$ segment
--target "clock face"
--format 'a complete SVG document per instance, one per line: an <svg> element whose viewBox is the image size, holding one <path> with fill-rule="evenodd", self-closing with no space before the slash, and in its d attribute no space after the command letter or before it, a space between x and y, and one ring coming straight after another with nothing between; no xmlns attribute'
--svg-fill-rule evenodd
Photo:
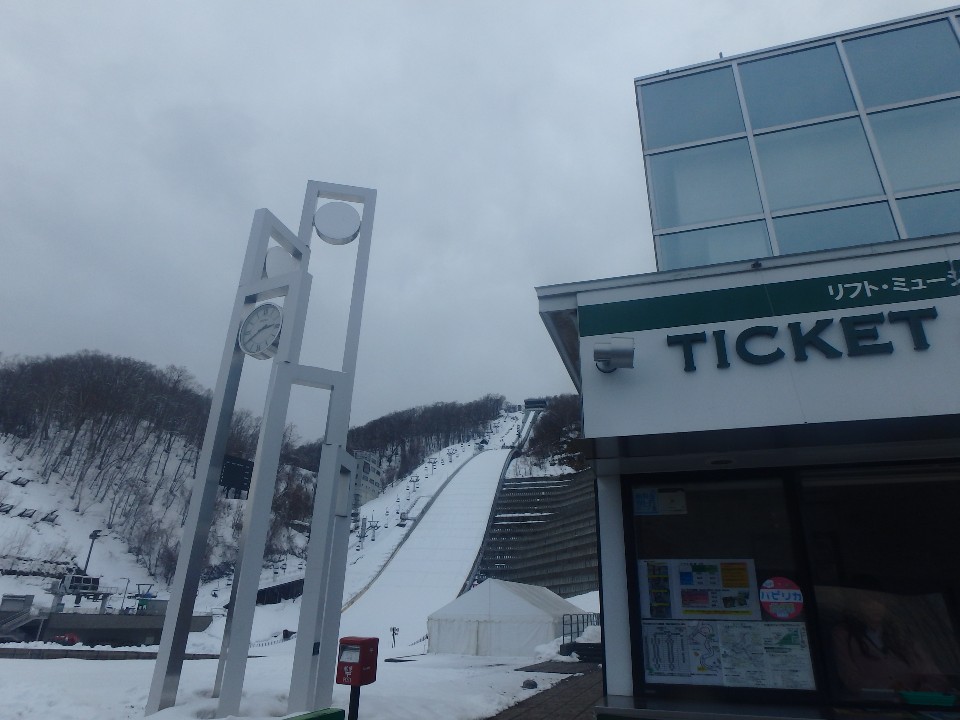
<svg viewBox="0 0 960 720"><path fill-rule="evenodd" d="M271 303L263 303L255 308L244 320L241 324L238 336L238 342L242 351L253 357L259 359L267 359L274 356L277 351L282 322L282 310L278 305Z"/></svg>

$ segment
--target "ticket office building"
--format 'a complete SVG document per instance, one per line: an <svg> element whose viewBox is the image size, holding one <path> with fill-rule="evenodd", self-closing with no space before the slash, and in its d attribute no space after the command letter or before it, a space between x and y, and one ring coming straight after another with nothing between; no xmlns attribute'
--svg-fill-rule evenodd
<svg viewBox="0 0 960 720"><path fill-rule="evenodd" d="M960 114L960 49L956 8L636 81L659 272L538 288L541 316L582 397L584 429L597 474L606 693L597 718L820 717L960 717L960 382Z"/></svg>

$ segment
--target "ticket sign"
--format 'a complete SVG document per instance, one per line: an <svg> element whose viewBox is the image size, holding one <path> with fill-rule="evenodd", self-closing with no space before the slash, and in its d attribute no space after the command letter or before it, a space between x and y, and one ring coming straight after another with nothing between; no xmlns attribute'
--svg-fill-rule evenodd
<svg viewBox="0 0 960 720"><path fill-rule="evenodd" d="M802 591L792 580L782 577L774 577L764 581L760 586L759 595L761 607L770 617L780 620L790 620L795 618L803 612L804 601Z"/></svg>
<svg viewBox="0 0 960 720"><path fill-rule="evenodd" d="M812 425L853 421L875 421L957 414L956 396L942 391L942 378L951 376L960 347L960 336L952 330L960 319L960 244L955 239L945 246L892 249L887 252L812 262L801 257L777 259L778 265L753 274L735 266L640 278L576 292L583 405L583 431L586 438L639 436L646 456L663 454L657 435L786 426L803 437ZM634 366L607 373L596 368L595 354L614 340L633 348ZM852 385L864 389L852 403L849 389Z"/></svg>

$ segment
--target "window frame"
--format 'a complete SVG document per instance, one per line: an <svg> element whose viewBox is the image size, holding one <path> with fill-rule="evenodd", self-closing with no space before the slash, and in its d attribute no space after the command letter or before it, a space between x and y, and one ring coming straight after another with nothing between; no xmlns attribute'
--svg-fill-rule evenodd
<svg viewBox="0 0 960 720"><path fill-rule="evenodd" d="M873 486L954 482L960 484L960 460L935 461L908 461L812 466L623 474L620 482L623 522L630 641L634 688L633 696L641 700L663 699L668 700L721 702L728 705L775 704L783 706L856 709L871 705L895 711L899 709L934 710L936 706L914 706L890 703L875 704L841 698L834 678L829 673L834 661L827 654L823 642L825 626L821 618L814 589L817 574L811 555L811 523L804 515L805 491L820 486L855 485L866 489ZM644 556L636 524L634 488L673 488L697 486L712 486L735 491L758 483L781 487L796 576L794 580L805 594L804 617L816 690L794 690L669 683L648 683L645 679L638 561L649 558ZM960 644L960 601L959 597L947 609Z"/></svg>
<svg viewBox="0 0 960 720"><path fill-rule="evenodd" d="M642 77L635 80L635 95L640 123L648 204L653 227L654 245L659 269L663 269L661 263L661 238L676 233L748 222L761 218L765 220L773 257L788 253L781 252L774 222L775 218L790 214L810 212L886 200L891 211L899 240L910 238L896 200L902 198L937 194L960 188L960 183L900 192L894 191L881 156L869 117L878 113L960 97L960 91L922 97L875 107L865 108L844 44L849 41L941 21L947 22L960 46L960 14L955 7L898 20L742 55ZM754 139L766 134L859 116L882 187L882 195L852 200L843 200L779 211L771 210L767 195L767 186L760 166ZM746 137L751 151L762 210L759 214L726 217L721 220L678 226L661 225L657 214L650 158L663 153ZM745 64L832 45L837 49L846 81L855 101L855 110L757 129L752 128L749 109L744 93L740 69ZM745 131L707 139L654 148L648 142L642 95L645 86L720 69L725 67L731 68L735 79Z"/></svg>

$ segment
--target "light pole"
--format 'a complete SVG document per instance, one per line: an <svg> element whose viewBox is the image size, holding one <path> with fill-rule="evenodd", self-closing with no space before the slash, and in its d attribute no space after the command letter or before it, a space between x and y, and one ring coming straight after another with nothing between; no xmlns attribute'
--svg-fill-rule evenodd
<svg viewBox="0 0 960 720"><path fill-rule="evenodd" d="M130 578L118 578L123 579L127 581L125 587L122 597L121 602L120 610L120 614L123 614L125 600L127 596L127 591L129 587L130 582Z"/></svg>
<svg viewBox="0 0 960 720"><path fill-rule="evenodd" d="M92 552L93 546L95 542L101 535L101 530L95 530L90 533L89 537L91 541L90 547L88 553L83 570L84 575L87 575L87 570L89 562Z"/></svg>

